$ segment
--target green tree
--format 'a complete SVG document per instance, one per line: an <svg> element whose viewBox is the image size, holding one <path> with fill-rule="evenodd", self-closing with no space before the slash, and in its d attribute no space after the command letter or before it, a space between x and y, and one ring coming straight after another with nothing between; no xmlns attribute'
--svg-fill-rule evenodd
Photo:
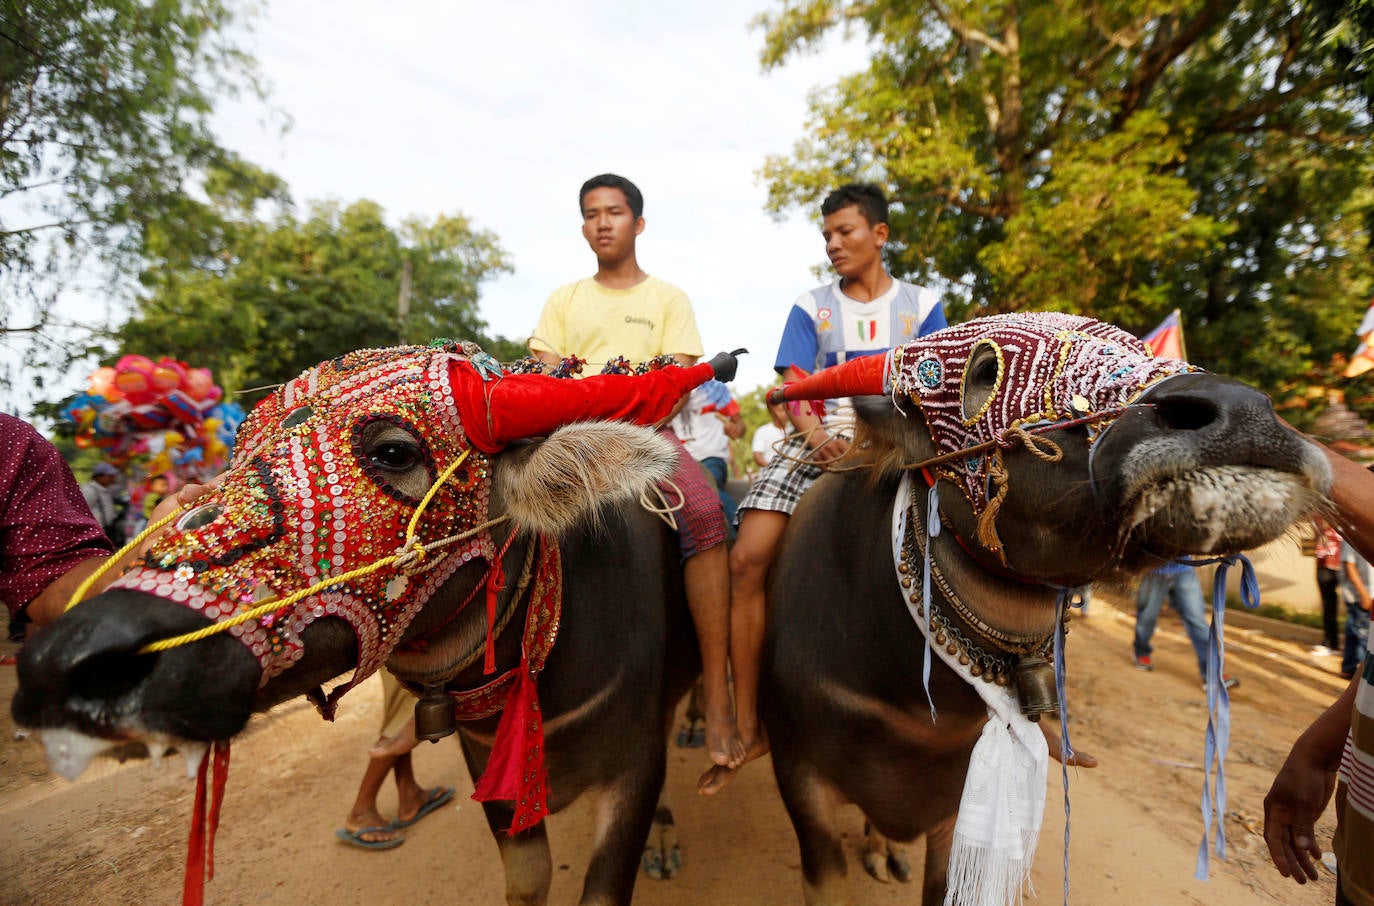
<svg viewBox="0 0 1374 906"><path fill-rule="evenodd" d="M217 98L247 90L261 94L253 59L234 46L231 30L244 24L244 15L219 0L0 0L0 203L0 293L40 302L57 269L91 253L126 274L138 268L147 226L175 213L185 200L188 177L216 164L230 164L236 159L217 142L207 120Z"/></svg>
<svg viewBox="0 0 1374 906"><path fill-rule="evenodd" d="M229 226L213 243L189 253L181 246L143 274L144 290L136 302L134 314L111 338L115 349L158 357L165 354L212 370L227 392L277 385L317 362L360 348L426 341L439 336L469 338L491 344L477 309L479 283L511 267L494 234L476 230L462 214L440 216L430 223L412 217L393 230L375 202L359 201L346 206L336 202L314 203L302 219L285 210L269 220L225 218ZM408 272L409 314L402 324L397 305Z"/></svg>
<svg viewBox="0 0 1374 906"><path fill-rule="evenodd" d="M780 66L836 29L864 32L873 50L868 68L812 95L809 134L787 157L770 157L763 170L775 213L813 204L840 180L868 178L886 186L895 204L888 265L899 275L942 286L953 315L1025 309L1067 309L1104 318L1140 334L1177 307L1183 311L1190 355L1208 368L1238 374L1280 397L1299 397L1304 384L1331 372L1333 356L1347 349L1371 290L1369 255L1374 147L1358 69L1345 64L1307 7L1254 0L1115 0L1079 4L986 2L982 0L802 0L765 16L764 67Z"/></svg>

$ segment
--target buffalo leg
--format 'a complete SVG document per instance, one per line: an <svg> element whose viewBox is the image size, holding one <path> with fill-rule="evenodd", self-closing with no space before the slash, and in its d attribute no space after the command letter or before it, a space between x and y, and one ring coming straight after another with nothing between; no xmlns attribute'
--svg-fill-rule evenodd
<svg viewBox="0 0 1374 906"><path fill-rule="evenodd" d="M654 880L665 880L675 878L682 866L682 855L677 836L674 819L665 790L659 797L648 838L645 843L641 860L641 868L646 876Z"/></svg>
<svg viewBox="0 0 1374 906"><path fill-rule="evenodd" d="M838 828L836 813L837 798L831 787L823 782L810 767L774 758L775 771L780 791L798 839L803 872L805 903L809 906L845 906L850 903L846 860Z"/></svg>
<svg viewBox="0 0 1374 906"><path fill-rule="evenodd" d="M923 906L938 906L943 903L946 895L948 864L954 831L956 816L951 816L926 832L926 849L923 874Z"/></svg>
<svg viewBox="0 0 1374 906"><path fill-rule="evenodd" d="M912 872L906 847L896 843L874 829L870 821L864 820L865 849L863 859L866 872L879 882L886 883L892 880L907 884L912 878Z"/></svg>
<svg viewBox="0 0 1374 906"><path fill-rule="evenodd" d="M594 848L584 883L581 906L627 906L631 901L642 855L655 815L657 799L666 773L666 752L659 748L645 753L645 769L625 776L616 785L595 790L593 808L595 827Z"/></svg>
<svg viewBox="0 0 1374 906"><path fill-rule="evenodd" d="M547 900L552 878L552 864L546 831L543 823L512 836L507 833L514 820L514 809L509 803L495 801L482 803L487 822L498 845L506 880L506 901L509 906L544 906ZM471 778L481 777L491 750L460 733L461 747Z"/></svg>

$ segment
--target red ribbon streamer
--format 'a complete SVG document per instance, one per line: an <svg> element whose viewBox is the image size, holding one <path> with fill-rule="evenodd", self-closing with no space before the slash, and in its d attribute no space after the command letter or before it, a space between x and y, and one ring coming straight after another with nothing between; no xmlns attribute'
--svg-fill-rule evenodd
<svg viewBox="0 0 1374 906"><path fill-rule="evenodd" d="M544 758L542 719L535 682L527 659L522 659L516 681L510 691L500 720L487 765L476 785L472 797L475 801L514 800L514 815L508 834L512 836L538 823L547 815L548 778Z"/></svg>
<svg viewBox="0 0 1374 906"><path fill-rule="evenodd" d="M213 743L213 756L208 751L198 766L193 808L192 823L188 840L188 852L183 888L183 906L203 906L205 880L213 878L213 849L226 785L230 753L229 740L218 740ZM210 784L209 806L207 811L207 775L213 759L213 778Z"/></svg>

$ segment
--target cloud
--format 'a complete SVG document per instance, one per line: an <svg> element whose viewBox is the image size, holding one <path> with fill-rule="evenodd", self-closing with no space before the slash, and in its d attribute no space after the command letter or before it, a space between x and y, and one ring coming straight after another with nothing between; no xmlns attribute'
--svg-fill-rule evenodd
<svg viewBox="0 0 1374 906"><path fill-rule="evenodd" d="M755 174L767 154L785 152L802 132L808 91L862 65L862 46L839 43L766 75L757 61L763 35L748 24L770 5L711 0L694 4L592 3L401 3L386 9L356 0L327 4L274 0L249 41L273 87L272 101L295 121L285 136L260 125L260 106L236 104L221 117L221 131L240 152L286 177L297 199L368 197L383 205L391 218L462 210L481 228L493 230L513 257L517 271L483 286L482 315L501 335L524 336L531 330L550 290L594 271L595 261L580 237L576 189L590 174L618 171L645 191L647 229L638 246L643 268L683 288L693 300L707 350L748 346L752 352L736 385L743 390L772 381L771 365L789 305L815 282L810 269L825 259L816 226L802 217L777 225L762 211L766 195Z"/></svg>

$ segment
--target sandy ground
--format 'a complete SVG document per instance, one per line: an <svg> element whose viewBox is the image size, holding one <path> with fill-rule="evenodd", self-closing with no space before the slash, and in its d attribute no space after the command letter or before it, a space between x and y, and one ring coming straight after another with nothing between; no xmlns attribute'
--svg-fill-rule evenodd
<svg viewBox="0 0 1374 906"><path fill-rule="evenodd" d="M1233 693L1232 751L1227 767L1229 861L1214 862L1211 881L1194 880L1194 860L1201 833L1199 802L1205 708L1187 641L1171 612L1161 620L1153 674L1131 668L1131 620L1099 599L1090 618L1076 620L1068 642L1070 729L1075 744L1101 758L1101 768L1071 772L1070 902L1074 904L1327 904L1333 902L1334 876L1300 888L1274 872L1261 837L1263 795L1295 736L1341 691L1336 662L1258 631L1228 632L1228 669L1243 682ZM459 796L408 831L405 846L381 853L341 845L333 836L352 800L380 715L380 683L374 679L345 698L337 723L325 724L302 700L260 717L236 743L216 853L217 874L206 890L209 904L497 904L503 902L501 868L453 740L421 746L416 757L422 783L456 785ZM0 723L0 904L173 904L179 901L193 788L177 755L160 765L103 761L73 784L47 773L36 739L17 739L6 708ZM679 878L664 882L640 880L637 904L753 904L801 902L797 846L765 762L753 765L715 800L696 795L695 778L706 762L701 750L670 749L669 783L686 864ZM555 868L552 903L575 903L591 841L590 814L577 806L549 821ZM1052 764L1043 834L1036 865L1034 902L1062 903L1063 797L1058 766ZM916 903L916 888L869 880L857 862L861 816L851 806L845 816L855 903ZM15 684L13 667L0 667L0 693L7 702ZM1335 822L1328 811L1318 833L1328 843ZM395 812L394 789L386 789L383 812Z"/></svg>

